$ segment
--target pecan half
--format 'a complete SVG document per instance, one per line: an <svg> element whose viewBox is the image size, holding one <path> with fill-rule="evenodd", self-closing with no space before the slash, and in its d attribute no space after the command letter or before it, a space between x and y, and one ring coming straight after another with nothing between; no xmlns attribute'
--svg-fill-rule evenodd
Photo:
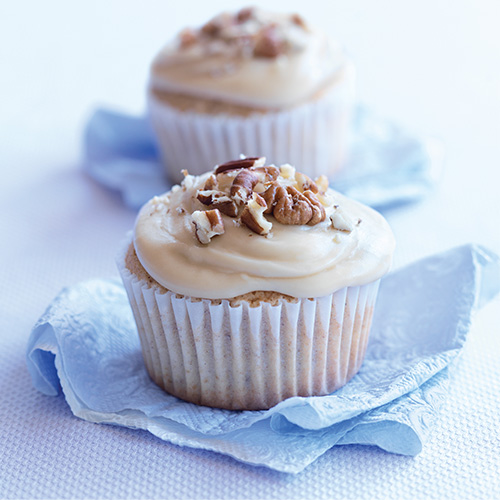
<svg viewBox="0 0 500 500"><path fill-rule="evenodd" d="M238 213L238 209L236 203L225 193L221 191L215 190L199 190L196 195L198 200L205 205L213 209L217 209L224 214L232 217L236 217Z"/></svg>
<svg viewBox="0 0 500 500"><path fill-rule="evenodd" d="M311 220L307 224L312 226L324 221L326 217L326 213L324 207L318 199L315 193L310 190L306 190L303 194L308 200L311 205L313 213Z"/></svg>
<svg viewBox="0 0 500 500"><path fill-rule="evenodd" d="M259 167L265 165L265 157L249 157L231 161L218 165L215 171L216 175L226 171L245 168L250 168L255 166Z"/></svg>
<svg viewBox="0 0 500 500"><path fill-rule="evenodd" d="M195 229L195 235L199 242L205 245L209 243L214 236L223 234L225 230L221 214L217 208L213 210L201 211L196 211L192 213L192 218Z"/></svg>
<svg viewBox="0 0 500 500"><path fill-rule="evenodd" d="M263 198L258 193L253 193L251 198L246 205L240 217L241 222L254 232L261 235L265 235L268 234L272 227L272 223L266 220L263 215L267 205Z"/></svg>
<svg viewBox="0 0 500 500"><path fill-rule="evenodd" d="M294 225L305 225L313 218L313 210L310 202L302 193L292 186L286 188L279 186L276 192L276 204L273 210L273 214L277 221L283 224Z"/></svg>

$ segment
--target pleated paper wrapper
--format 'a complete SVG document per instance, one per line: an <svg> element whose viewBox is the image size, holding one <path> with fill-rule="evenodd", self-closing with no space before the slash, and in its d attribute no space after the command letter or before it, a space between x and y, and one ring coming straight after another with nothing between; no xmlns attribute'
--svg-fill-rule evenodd
<svg viewBox="0 0 500 500"><path fill-rule="evenodd" d="M211 114L180 110L168 105L150 92L148 98L149 117L156 136L163 163L171 180L179 183L182 179L181 170L186 169L190 174L199 175L221 163L239 158L241 154L248 157L266 157L268 163L278 165L288 163L313 178L323 174L331 177L342 167L345 161L349 131L354 107L354 87L355 71L349 66L327 92L316 100L284 111L255 114L246 117L226 114Z"/></svg>
<svg viewBox="0 0 500 500"><path fill-rule="evenodd" d="M172 395L200 405L231 409L266 409L289 397L321 395L329 394L347 383L358 371L364 359L379 284L379 280L362 286L345 287L330 295L312 299L297 299L296 303L282 299L276 306L262 300L256 307L245 301L234 307L228 300L193 299L173 293L160 286L138 278L124 265L124 254L118 257L118 265L131 305L137 326L146 367L153 381Z"/></svg>

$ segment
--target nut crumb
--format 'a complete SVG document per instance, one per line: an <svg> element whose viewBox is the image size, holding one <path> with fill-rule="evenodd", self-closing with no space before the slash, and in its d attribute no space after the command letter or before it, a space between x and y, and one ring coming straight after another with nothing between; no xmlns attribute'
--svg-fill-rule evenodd
<svg viewBox="0 0 500 500"><path fill-rule="evenodd" d="M195 236L201 244L206 245L210 242L213 237L224 233L225 231L224 225L221 214L216 208L215 210L199 211L193 212L192 217L193 223L195 227Z"/></svg>
<svg viewBox="0 0 500 500"><path fill-rule="evenodd" d="M268 234L272 227L272 223L266 220L263 214L267 206L263 198L258 193L253 193L251 200L246 205L240 217L241 222L247 226L250 229L256 233L262 235Z"/></svg>
<svg viewBox="0 0 500 500"><path fill-rule="evenodd" d="M333 228L339 231L351 233L354 229L355 225L352 220L341 208L337 206L338 207L333 214L330 215L330 219L332 223Z"/></svg>

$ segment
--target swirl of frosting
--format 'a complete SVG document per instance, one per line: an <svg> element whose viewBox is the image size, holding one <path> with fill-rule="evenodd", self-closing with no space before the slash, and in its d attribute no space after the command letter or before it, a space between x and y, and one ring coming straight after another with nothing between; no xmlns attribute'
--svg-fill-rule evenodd
<svg viewBox="0 0 500 500"><path fill-rule="evenodd" d="M278 176L262 177L261 163L255 162L253 169L261 175L246 194L234 189L235 179L243 169L210 172L199 177L187 176L182 184L163 195L152 199L141 209L136 221L133 241L138 258L145 269L156 281L171 291L192 297L214 299L229 298L255 291L273 291L300 298L324 296L346 286L362 285L376 280L389 271L395 243L389 225L379 213L326 187L316 189L289 165L281 166ZM308 199L321 201L322 217L299 222L284 210L286 217L281 223L273 213L261 214L265 204L256 208L254 221L260 222L256 227L243 221L242 213L252 209L252 202L266 197L263 189L276 183L294 195L295 208L306 206L307 193L317 191ZM207 185L213 189L214 179L218 179L218 193L233 200L239 200L239 215L222 213L207 201ZM210 233L210 227L204 232L205 240L198 238L197 230L206 229L202 221L218 229ZM276 199L273 203L274 210L282 210ZM319 186L325 179L316 181ZM208 216L215 214L216 220Z"/></svg>
<svg viewBox="0 0 500 500"><path fill-rule="evenodd" d="M352 71L352 66L347 60L340 46L327 38L324 34L311 28L297 15L269 13L256 8L240 10L237 14L222 13L197 30L186 29L162 49L152 63L149 88L153 91L175 93L258 108L283 109L300 104L321 91L347 71Z"/></svg>

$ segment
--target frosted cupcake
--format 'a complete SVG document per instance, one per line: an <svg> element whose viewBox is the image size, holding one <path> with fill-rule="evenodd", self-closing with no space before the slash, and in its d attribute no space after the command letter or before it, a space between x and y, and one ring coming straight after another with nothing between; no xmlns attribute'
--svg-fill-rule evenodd
<svg viewBox="0 0 500 500"><path fill-rule="evenodd" d="M316 396L328 394L347 383L358 372L364 357L380 278L389 270L394 246L393 235L385 219L374 210L329 189L327 179L323 176L314 181L288 164L278 167L266 165L264 158L248 158L228 162L201 176L187 175L181 185L147 203L138 215L132 237L119 259L119 267L135 316L146 366L153 380L168 393L197 404L230 409L266 409L291 396Z"/></svg>
<svg viewBox="0 0 500 500"><path fill-rule="evenodd" d="M188 169L193 174L203 174L206 165L213 166L241 154L266 156L269 162L279 165L288 162L310 176L326 175L332 177L344 162L350 117L354 101L355 76L353 67L340 46L310 26L298 15L268 13L256 8L247 8L233 14L222 13L197 30L186 29L160 51L151 66L148 93L149 113L164 162L172 179L178 182L181 169Z"/></svg>

